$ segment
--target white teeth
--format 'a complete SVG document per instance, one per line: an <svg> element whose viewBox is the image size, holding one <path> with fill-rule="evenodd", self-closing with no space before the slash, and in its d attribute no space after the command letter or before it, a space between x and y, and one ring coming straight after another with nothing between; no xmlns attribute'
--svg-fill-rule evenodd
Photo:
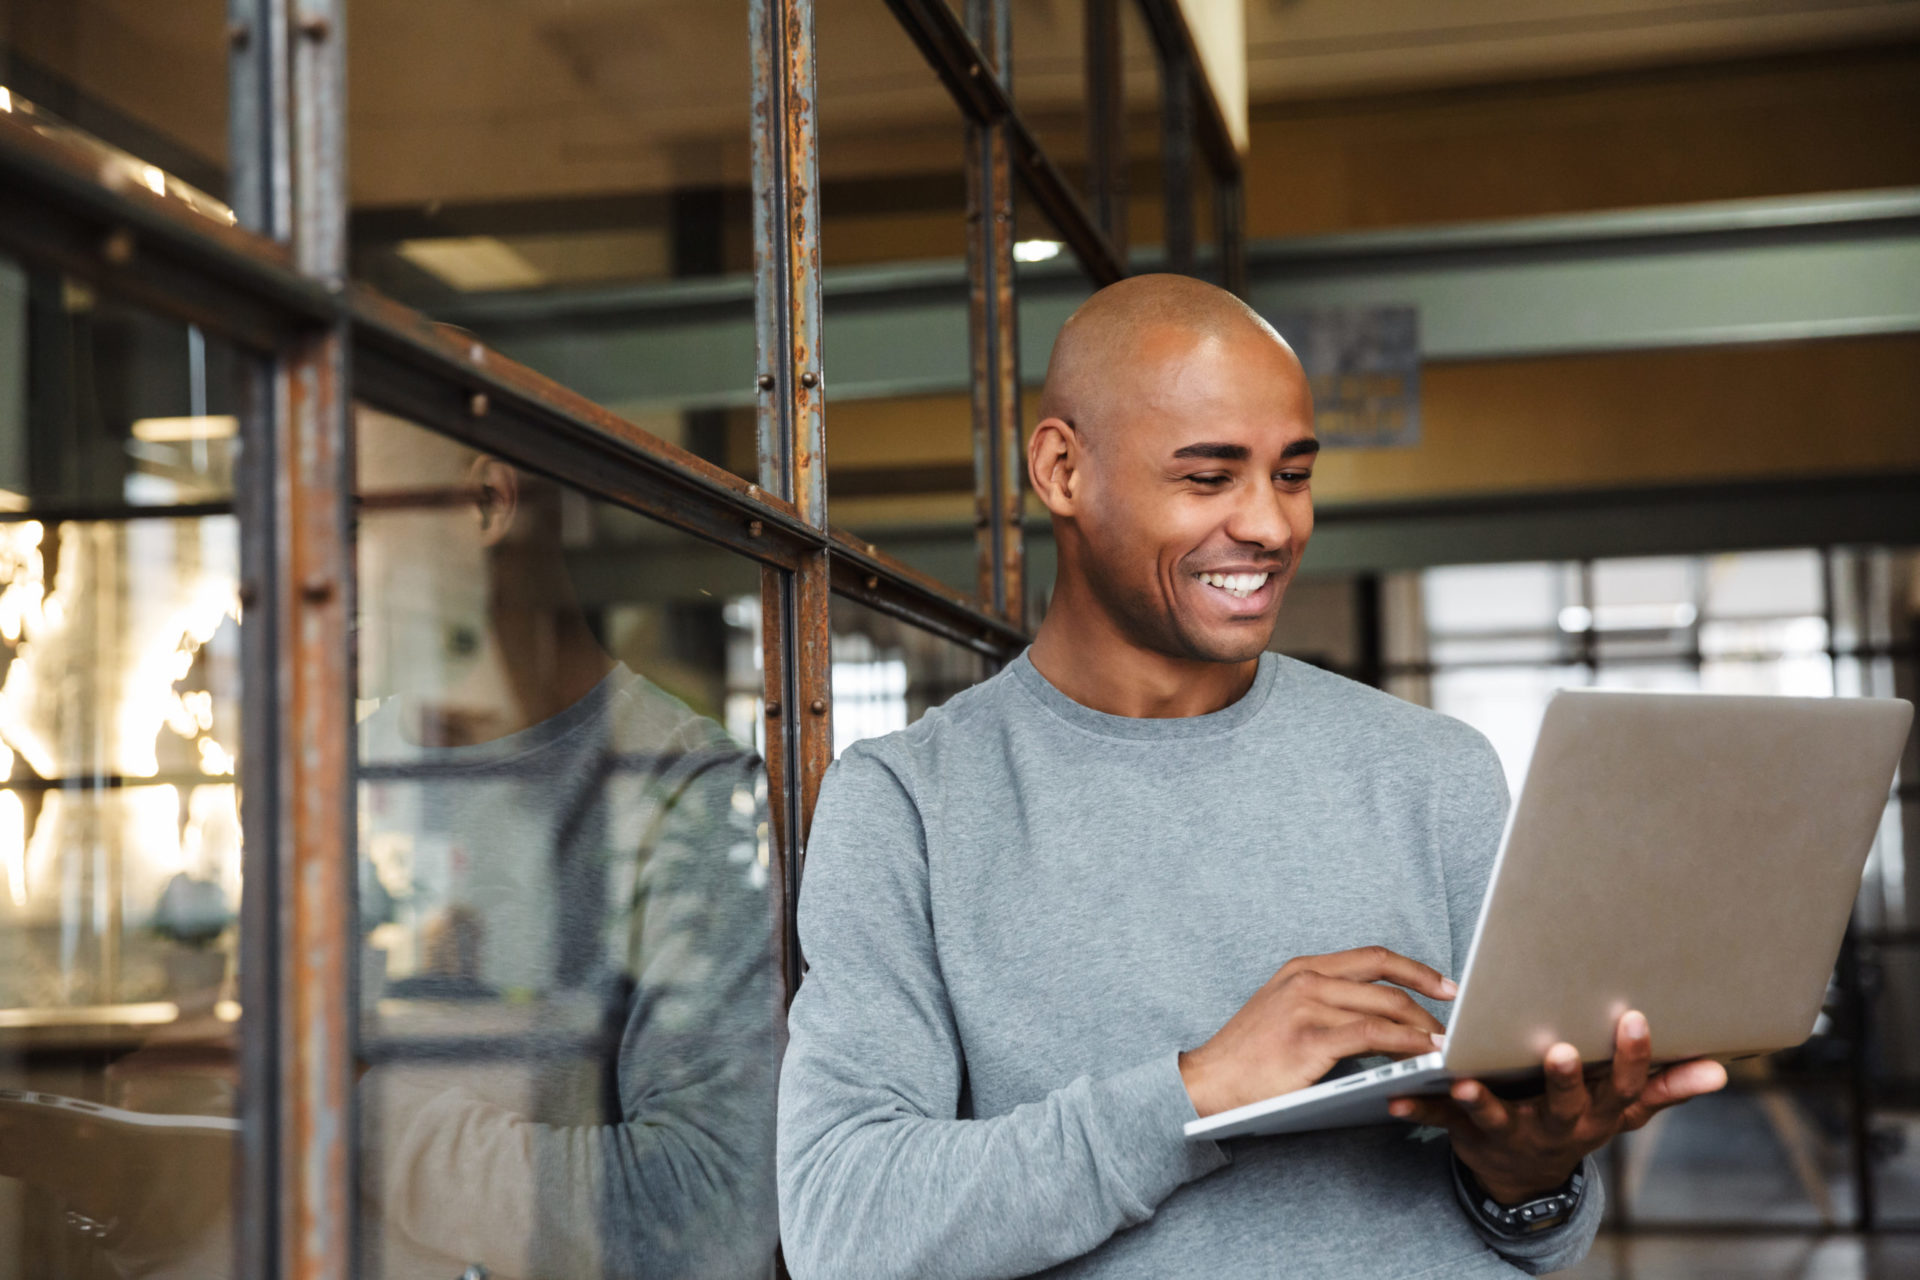
<svg viewBox="0 0 1920 1280"><path fill-rule="evenodd" d="M1269 573L1247 574L1233 574L1203 573L1196 576L1206 584L1226 591L1236 598L1244 599L1262 588L1270 577Z"/></svg>

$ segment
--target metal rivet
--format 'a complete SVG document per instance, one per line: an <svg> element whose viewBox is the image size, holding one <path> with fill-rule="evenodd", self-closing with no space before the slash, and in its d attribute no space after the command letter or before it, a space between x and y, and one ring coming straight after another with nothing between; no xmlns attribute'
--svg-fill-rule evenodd
<svg viewBox="0 0 1920 1280"><path fill-rule="evenodd" d="M227 35L230 46L236 49L244 49L251 41L251 28L247 23L237 22L229 25L227 29Z"/></svg>
<svg viewBox="0 0 1920 1280"><path fill-rule="evenodd" d="M878 589L879 581L878 576L870 575L865 580L866 587L870 590Z"/></svg>
<svg viewBox="0 0 1920 1280"><path fill-rule="evenodd" d="M776 718L782 715L782 706L780 702L776 701L769 701L766 705L766 715L771 718Z"/></svg>
<svg viewBox="0 0 1920 1280"><path fill-rule="evenodd" d="M825 713L827 709L827 703L822 699L814 699L810 705L810 709L814 715L821 715Z"/></svg>
<svg viewBox="0 0 1920 1280"><path fill-rule="evenodd" d="M977 78L982 74L982 67L977 63L969 65L968 73L970 77Z"/></svg>
<svg viewBox="0 0 1920 1280"><path fill-rule="evenodd" d="M866 553L870 556L877 555L877 548L875 544L869 542L864 544Z"/></svg>
<svg viewBox="0 0 1920 1280"><path fill-rule="evenodd" d="M302 584L301 593L306 600L312 603L323 603L330 599L334 592L334 582L329 578L317 575L308 579Z"/></svg>
<svg viewBox="0 0 1920 1280"><path fill-rule="evenodd" d="M108 235L102 245L101 253L107 262L116 266L125 266L133 260L135 253L135 240L130 230L123 228L117 228Z"/></svg>
<svg viewBox="0 0 1920 1280"><path fill-rule="evenodd" d="M810 370L801 374L800 380L802 387L812 388L818 384L819 379L817 374Z"/></svg>
<svg viewBox="0 0 1920 1280"><path fill-rule="evenodd" d="M750 537L760 537L764 530L763 522L759 520L751 520L747 526L747 531Z"/></svg>
<svg viewBox="0 0 1920 1280"><path fill-rule="evenodd" d="M326 39L331 33L331 22L323 15L310 15L300 19L298 25L299 32L308 39L318 41Z"/></svg>
<svg viewBox="0 0 1920 1280"><path fill-rule="evenodd" d="M761 373L757 379L757 384L760 389L764 391L772 391L776 385L776 380L773 374L769 373Z"/></svg>
<svg viewBox="0 0 1920 1280"><path fill-rule="evenodd" d="M490 407L489 398L485 392L475 392L470 395L468 402L468 410L471 417L478 418L484 417L488 414Z"/></svg>
<svg viewBox="0 0 1920 1280"><path fill-rule="evenodd" d="M757 484L750 483L747 488L747 494L751 499L760 500L763 495L761 490Z"/></svg>

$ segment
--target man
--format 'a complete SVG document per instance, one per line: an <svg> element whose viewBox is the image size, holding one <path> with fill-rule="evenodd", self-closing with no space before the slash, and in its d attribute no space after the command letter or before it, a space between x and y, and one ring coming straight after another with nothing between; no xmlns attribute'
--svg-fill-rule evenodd
<svg viewBox="0 0 1920 1280"><path fill-rule="evenodd" d="M1587 1087L1571 1045L1549 1049L1545 1097L1504 1103L1475 1081L1457 1084L1450 1099L1395 1104L1411 1124L1219 1143L1186 1141L1183 1122L1312 1083L1348 1059L1428 1052L1442 1030L1505 818L1506 788L1491 746L1467 726L1264 650L1312 529L1313 408L1299 362L1271 328L1227 293L1187 278L1148 275L1101 290L1070 319L1056 343L1028 452L1032 486L1053 515L1060 569L1048 614L1028 654L904 732L857 745L827 775L815 815L798 927L810 970L793 1007L781 1089L779 1155L784 1253L796 1277L1207 1276L1495 1276L1567 1266L1587 1249L1603 1209L1590 1153L1657 1109L1722 1084L1717 1063L1684 1063L1649 1079L1646 1020L1623 1017L1611 1076ZM1568 1197L1548 1230L1510 1233L1478 1203L1514 1204L1559 1192Z"/></svg>

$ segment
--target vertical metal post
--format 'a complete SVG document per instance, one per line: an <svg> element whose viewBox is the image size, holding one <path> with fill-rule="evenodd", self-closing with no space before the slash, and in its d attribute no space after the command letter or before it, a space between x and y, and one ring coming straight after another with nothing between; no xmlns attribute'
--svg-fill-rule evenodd
<svg viewBox="0 0 1920 1280"><path fill-rule="evenodd" d="M1872 1083L1868 1053L1871 1018L1861 952L1863 944L1856 918L1850 917L1837 963L1837 976L1845 1004L1844 1024L1847 1043L1850 1158L1855 1185L1854 1230L1865 1233L1875 1230L1878 1224L1877 1190L1872 1155ZM1838 685L1838 668L1841 655L1837 645L1838 595L1834 578L1833 548L1823 547L1820 558L1823 611L1826 627L1826 647L1832 683Z"/></svg>
<svg viewBox="0 0 1920 1280"><path fill-rule="evenodd" d="M276 503L276 607L282 622L279 805L284 954L282 1025L283 1140L282 1273L291 1280L346 1280L353 1267L353 1059L356 939L352 926L356 858L351 744L353 673L349 644L352 607L350 420L345 327L334 327L283 353L277 378ZM292 241L298 269L337 288L346 267L345 42L343 0L289 0L292 89Z"/></svg>
<svg viewBox="0 0 1920 1280"><path fill-rule="evenodd" d="M1243 220L1244 190L1241 174L1222 175L1216 170L1214 193L1217 250L1220 263L1220 282L1222 287L1244 299L1247 291L1245 239Z"/></svg>
<svg viewBox="0 0 1920 1280"><path fill-rule="evenodd" d="M751 0L749 33L752 86L752 157L755 193L754 242L759 454L761 485L793 501L803 519L824 530L827 526L824 396L819 271L818 163L815 106L814 16L812 0ZM774 802L786 815L776 826L782 881L788 888L787 937L792 938L792 903L797 897L806 835L822 775L832 758L829 554L824 548L804 557L793 574L770 578L763 588L768 709L769 767L784 783ZM797 944L783 952L789 994L799 983Z"/></svg>
<svg viewBox="0 0 1920 1280"><path fill-rule="evenodd" d="M1088 119L1088 184L1094 222L1105 234L1124 270L1128 254L1127 197L1127 146L1119 0L1085 0L1085 66Z"/></svg>
<svg viewBox="0 0 1920 1280"><path fill-rule="evenodd" d="M239 991L243 1014L238 1041L240 1135L234 1190L234 1272L241 1276L271 1277L281 1270L280 1020L281 956L279 849L281 743L279 657L282 632L276 576L276 449L278 395L272 365L251 362L243 375L239 448L234 489L239 530L242 667L241 750L238 762L244 891L240 903ZM277 0L228 0L230 204L240 225L277 240L288 236L290 208L289 117L286 8Z"/></svg>
<svg viewBox="0 0 1920 1280"><path fill-rule="evenodd" d="M1015 225L1009 143L1005 126L968 123L966 131L971 370L979 595L988 607L1018 626L1024 625L1024 551L1021 527L1021 480L1024 476L1013 249ZM1011 89L1011 18L1007 0L968 0L966 18L969 32L988 60L988 71Z"/></svg>
<svg viewBox="0 0 1920 1280"><path fill-rule="evenodd" d="M1164 213L1164 240L1166 271L1192 275L1195 268L1194 170L1195 128L1195 81L1192 57L1183 49L1166 54L1161 64L1162 110L1161 148Z"/></svg>

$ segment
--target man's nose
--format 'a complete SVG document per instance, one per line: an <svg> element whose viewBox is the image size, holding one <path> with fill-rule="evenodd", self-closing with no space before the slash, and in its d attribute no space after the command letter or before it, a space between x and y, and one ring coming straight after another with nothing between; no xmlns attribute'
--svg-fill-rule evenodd
<svg viewBox="0 0 1920 1280"><path fill-rule="evenodd" d="M1254 486L1235 507L1227 531L1235 543L1259 545L1270 552L1287 550L1294 540L1293 526L1280 493L1271 486Z"/></svg>

